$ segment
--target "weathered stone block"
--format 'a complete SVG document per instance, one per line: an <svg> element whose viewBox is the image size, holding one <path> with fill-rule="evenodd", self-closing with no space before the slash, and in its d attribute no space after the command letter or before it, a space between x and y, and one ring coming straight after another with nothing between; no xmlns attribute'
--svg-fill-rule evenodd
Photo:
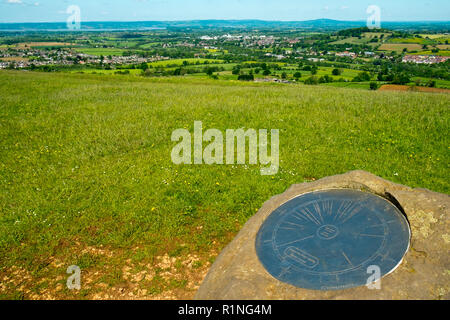
<svg viewBox="0 0 450 320"><path fill-rule="evenodd" d="M235 238L222 252L216 260L195 296L196 299L361 299L450 299L450 261L449 257L450 247L449 217L450 197L445 194L441 194L424 189L414 189L388 181L364 171L353 171L345 174L328 177L312 182L293 185L282 194L273 197L263 204L262 208L247 222ZM255 238L259 229L266 218L274 209L295 196L308 192L335 188L351 188L371 192L387 198L402 209L408 218L411 229L411 246L399 267L392 273L381 279L381 290L369 290L366 286L336 291L320 291L301 289L279 281L270 275L259 261L255 249Z"/></svg>

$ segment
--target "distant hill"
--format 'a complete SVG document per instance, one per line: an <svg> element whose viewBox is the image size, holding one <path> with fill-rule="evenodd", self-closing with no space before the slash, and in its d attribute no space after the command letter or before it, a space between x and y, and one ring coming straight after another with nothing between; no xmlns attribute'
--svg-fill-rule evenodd
<svg viewBox="0 0 450 320"><path fill-rule="evenodd" d="M319 31L330 31L361 27L366 25L366 21L343 21L328 19L315 19L317 20L297 21L275 21L253 20L200 20L178 21L142 21L120 22L82 22L81 26L83 31L128 30L144 30L181 28L204 29L224 29L229 28L236 29L240 28L251 29L293 29L291 28ZM416 22L383 22L382 27L387 29L400 30L440 31L447 32L450 30L450 21L418 21ZM62 31L67 30L66 23L62 22L53 22L51 23L0 23L0 31Z"/></svg>

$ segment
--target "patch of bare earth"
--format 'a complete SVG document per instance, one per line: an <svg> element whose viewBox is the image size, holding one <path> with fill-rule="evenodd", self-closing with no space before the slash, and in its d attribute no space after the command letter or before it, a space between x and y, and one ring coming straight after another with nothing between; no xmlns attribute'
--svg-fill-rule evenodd
<svg viewBox="0 0 450 320"><path fill-rule="evenodd" d="M19 266L0 269L0 295L4 297L37 300L72 299L120 300L148 300L192 299L204 278L210 266L209 257L218 255L216 250L202 256L193 253L176 257L172 257L167 254L155 257L149 262L137 262L130 259L121 259L122 253L113 251L104 247L84 246L76 241L73 251L79 256L84 255L101 258L102 264L81 269L81 290L68 290L66 283L70 274L66 273L67 268L71 263L61 258L51 257L47 259L45 268L39 272L40 276L34 276L33 273Z"/></svg>
<svg viewBox="0 0 450 320"><path fill-rule="evenodd" d="M123 282L117 285L109 286L105 283L97 284L103 289L92 296L91 298L97 300L119 299L136 300L169 300L192 299L194 295L207 273L210 266L209 262L200 263L202 259L197 254L191 254L181 257L171 257L167 254L161 256L157 256L153 264L134 263L129 258L121 270ZM159 283L171 284L175 282L183 285L182 286L154 291L155 283L156 278Z"/></svg>
<svg viewBox="0 0 450 320"><path fill-rule="evenodd" d="M16 56L12 57L6 57L0 58L0 61L8 62L13 61L13 62L24 61L28 61L29 59L25 57L21 57Z"/></svg>
<svg viewBox="0 0 450 320"><path fill-rule="evenodd" d="M47 46L73 46L77 45L73 43L59 42L24 42L26 43L21 43L17 44L16 48L21 49L32 47Z"/></svg>

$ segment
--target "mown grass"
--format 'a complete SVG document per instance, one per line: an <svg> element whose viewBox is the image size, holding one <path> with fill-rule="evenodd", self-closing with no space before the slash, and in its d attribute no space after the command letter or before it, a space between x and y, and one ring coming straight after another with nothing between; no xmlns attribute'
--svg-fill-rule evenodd
<svg viewBox="0 0 450 320"><path fill-rule="evenodd" d="M46 267L50 258L58 257L68 265L79 263L85 267L106 273L107 267L114 263L115 272L104 276L120 282L120 269L125 257L151 261L154 256L167 253L175 256L194 252L207 258L212 249L221 249L268 198L282 192L292 184L307 181L356 169L363 169L393 181L415 187L422 187L449 193L449 95L406 92L378 92L321 86L263 84L201 79L124 77L1 71L0 79L0 267L3 272L14 266L25 268L39 278L51 277ZM187 128L192 132L195 119L202 121L204 128L216 128L222 131L239 128L280 129L280 170L275 176L261 176L258 165L173 165L170 156L172 147L171 132L178 128ZM111 260L84 255L75 248L81 245L108 248L118 256ZM8 298L24 297L19 289L9 288ZM158 280L150 292L164 290ZM177 287L183 284L169 282L165 288ZM89 297L89 291L85 290L79 298ZM139 252L131 251L137 246L143 249ZM28 283L33 288L38 284Z"/></svg>

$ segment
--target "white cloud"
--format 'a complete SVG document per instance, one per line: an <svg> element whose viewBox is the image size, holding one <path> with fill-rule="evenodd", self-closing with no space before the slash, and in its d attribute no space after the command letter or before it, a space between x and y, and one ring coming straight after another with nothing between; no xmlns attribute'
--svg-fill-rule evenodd
<svg viewBox="0 0 450 320"><path fill-rule="evenodd" d="M22 2L22 0L7 0L7 3L21 4Z"/></svg>

